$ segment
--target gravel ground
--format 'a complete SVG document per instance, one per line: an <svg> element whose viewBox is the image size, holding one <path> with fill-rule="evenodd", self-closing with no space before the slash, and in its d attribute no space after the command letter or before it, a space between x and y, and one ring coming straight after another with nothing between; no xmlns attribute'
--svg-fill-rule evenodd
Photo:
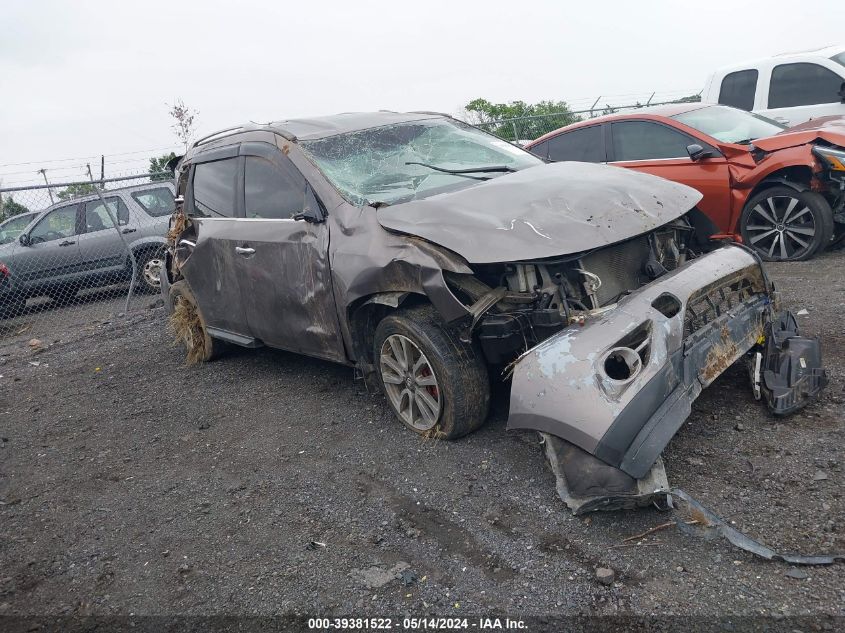
<svg viewBox="0 0 845 633"><path fill-rule="evenodd" d="M76 327L63 326L60 311L40 353L28 346L29 333L6 332L0 353L0 615L230 614L419 615L681 614L688 615L845 615L845 565L801 568L760 560L721 541L708 542L666 528L631 544L622 540L670 520L657 509L573 517L555 494L554 482L534 433L506 431L507 393L496 393L490 423L471 436L453 443L420 440L396 423L381 395L368 393L348 368L272 350L238 350L205 366L187 367L165 331L163 310L155 307ZM831 383L821 399L789 419L773 419L752 397L743 368L731 367L695 404L692 416L664 453L669 479L745 532L780 550L819 554L845 551L843 376L845 368L845 284L840 251L809 262L769 267L789 306L810 312L798 318L806 333L821 333ZM600 585L595 569L614 569L615 581ZM89 309L102 316L105 307L92 303Z"/></svg>

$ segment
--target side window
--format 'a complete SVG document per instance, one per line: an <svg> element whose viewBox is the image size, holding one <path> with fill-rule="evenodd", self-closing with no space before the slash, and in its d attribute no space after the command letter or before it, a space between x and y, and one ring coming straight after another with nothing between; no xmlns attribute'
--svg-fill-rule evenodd
<svg viewBox="0 0 845 633"><path fill-rule="evenodd" d="M739 108L750 112L754 106L755 95L758 77L759 72L755 69L749 69L730 73L723 78L718 101L721 104Z"/></svg>
<svg viewBox="0 0 845 633"><path fill-rule="evenodd" d="M194 215L217 217L234 217L236 208L235 199L238 158L230 158L216 161L196 164L194 168L193 187L193 211Z"/></svg>
<svg viewBox="0 0 845 633"><path fill-rule="evenodd" d="M106 229L115 228L110 215L99 199L85 202L85 214L86 232L94 232ZM122 199L115 197L108 197L106 203L110 211L118 219L118 224L122 226L128 224L129 218L129 211Z"/></svg>
<svg viewBox="0 0 845 633"><path fill-rule="evenodd" d="M614 161L623 161L646 160L688 157L687 146L696 141L687 135L663 125L647 121L626 121L611 124L612 141L614 150Z"/></svg>
<svg viewBox="0 0 845 633"><path fill-rule="evenodd" d="M548 141L545 141L532 147L529 151L539 157L543 159L548 159Z"/></svg>
<svg viewBox="0 0 845 633"><path fill-rule="evenodd" d="M548 158L553 161L569 161L604 162L606 158L602 134L600 125L594 125L564 133L548 140Z"/></svg>
<svg viewBox="0 0 845 633"><path fill-rule="evenodd" d="M48 242L71 237L77 234L76 218L78 205L73 205L59 208L51 212L38 222L30 234L31 243Z"/></svg>
<svg viewBox="0 0 845 633"><path fill-rule="evenodd" d="M769 93L768 108L777 108L830 103L839 103L841 99L839 95L843 79L835 73L825 67L810 63L795 63L776 66L772 72Z"/></svg>
<svg viewBox="0 0 845 633"><path fill-rule="evenodd" d="M131 194L133 199L142 207L147 214L153 217L161 217L171 215L175 208L174 197L170 189L166 187L158 188L134 192Z"/></svg>
<svg viewBox="0 0 845 633"><path fill-rule="evenodd" d="M266 159L254 156L246 156L244 188L245 192L245 211L248 218L288 219L303 211L306 187L306 181L292 164L283 168Z"/></svg>

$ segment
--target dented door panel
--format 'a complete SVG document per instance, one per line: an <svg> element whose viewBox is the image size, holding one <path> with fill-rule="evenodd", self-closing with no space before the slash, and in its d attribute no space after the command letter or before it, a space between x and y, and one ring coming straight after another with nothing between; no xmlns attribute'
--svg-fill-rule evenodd
<svg viewBox="0 0 845 633"><path fill-rule="evenodd" d="M249 335L241 290L241 279L246 272L242 267L242 261L235 250L239 243L234 236L240 220L235 218L193 218L190 233L183 237L196 246L183 245L181 249L183 255L182 274L189 279L192 291L202 307L203 315L209 327L217 328L241 335Z"/></svg>
<svg viewBox="0 0 845 633"><path fill-rule="evenodd" d="M254 250L252 254L242 255L240 265L243 275L239 282L243 291L244 308L251 335L268 345L336 361L346 361L336 314L328 261L329 230L326 225L293 220L271 220L245 219L239 221L235 237L239 247Z"/></svg>

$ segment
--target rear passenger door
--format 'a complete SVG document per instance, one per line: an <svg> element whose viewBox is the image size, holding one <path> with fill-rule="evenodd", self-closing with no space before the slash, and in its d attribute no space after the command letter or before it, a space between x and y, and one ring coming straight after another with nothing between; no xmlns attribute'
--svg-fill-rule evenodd
<svg viewBox="0 0 845 633"><path fill-rule="evenodd" d="M831 67L827 67L820 64L803 62L777 65L772 68L768 86L767 108L759 112L786 125L796 125L810 119L824 116L845 114L845 106L842 102L841 90L845 81L845 69L830 61Z"/></svg>
<svg viewBox="0 0 845 633"><path fill-rule="evenodd" d="M244 163L243 194L245 217L239 220L233 250L245 273L240 281L246 314L252 336L272 346L331 360L344 361L345 355L336 315L328 256L329 228L325 221L306 221L302 214L325 218L320 204L307 181L289 159L274 144L243 143L240 150Z"/></svg>
<svg viewBox="0 0 845 633"><path fill-rule="evenodd" d="M237 156L238 146L233 145L203 152L193 158L185 202L193 227L195 242L183 238L179 245L190 251L181 269L196 298L207 327L235 335L250 336L241 291L241 283L245 272L241 266L243 261L235 250L238 245L237 232L239 217L243 217L242 178L242 159Z"/></svg>
<svg viewBox="0 0 845 633"><path fill-rule="evenodd" d="M83 270L105 272L112 271L117 272L128 271L129 255L118 231L125 232L130 229L130 215L126 204L120 196L110 196L105 198L108 210L99 199L90 200L84 203L83 212L83 222L84 232L79 235L80 254ZM115 230L113 217L117 219L118 226Z"/></svg>

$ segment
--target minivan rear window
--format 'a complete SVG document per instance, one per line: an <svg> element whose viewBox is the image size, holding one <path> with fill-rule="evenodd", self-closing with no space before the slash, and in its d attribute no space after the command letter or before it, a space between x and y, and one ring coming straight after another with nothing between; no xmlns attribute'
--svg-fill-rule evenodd
<svg viewBox="0 0 845 633"><path fill-rule="evenodd" d="M844 66L845 66L845 52L832 56L831 59L832 60Z"/></svg>
<svg viewBox="0 0 845 633"><path fill-rule="evenodd" d="M170 189L166 187L162 187L147 190L132 192L132 197L144 210L147 214L153 217L161 217L171 215L175 208L174 197Z"/></svg>

